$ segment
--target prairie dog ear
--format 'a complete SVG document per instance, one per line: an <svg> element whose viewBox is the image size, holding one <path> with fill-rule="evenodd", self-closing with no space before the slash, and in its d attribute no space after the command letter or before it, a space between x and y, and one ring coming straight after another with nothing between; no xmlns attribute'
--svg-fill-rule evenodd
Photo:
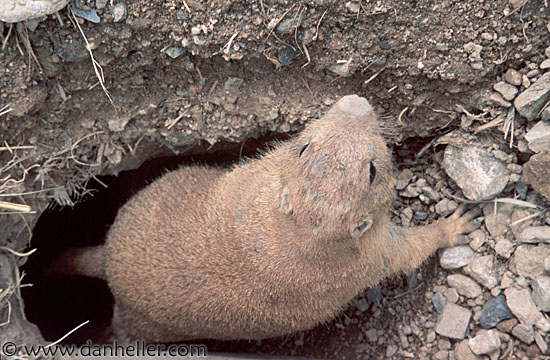
<svg viewBox="0 0 550 360"><path fill-rule="evenodd" d="M292 214L293 210L288 187L285 185L282 190L281 192L280 199L279 211L284 214L287 215Z"/></svg>
<svg viewBox="0 0 550 360"><path fill-rule="evenodd" d="M368 215L363 215L350 229L350 234L352 238L356 240L362 237L366 231L367 232L372 226L373 222L372 216Z"/></svg>

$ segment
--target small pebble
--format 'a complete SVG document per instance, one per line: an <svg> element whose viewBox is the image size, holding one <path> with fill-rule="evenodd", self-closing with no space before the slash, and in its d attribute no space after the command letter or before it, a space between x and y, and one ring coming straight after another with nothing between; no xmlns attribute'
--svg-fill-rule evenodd
<svg viewBox="0 0 550 360"><path fill-rule="evenodd" d="M508 69L504 76L504 79L510 84L515 86L519 86L522 85L522 74L516 70L514 69Z"/></svg>
<svg viewBox="0 0 550 360"><path fill-rule="evenodd" d="M543 61L540 65L540 69L545 70L549 68L550 68L550 59L547 59Z"/></svg>
<svg viewBox="0 0 550 360"><path fill-rule="evenodd" d="M500 321L508 319L513 318L513 315L510 310L506 304L506 300L505 296L501 294L496 297L491 298L484 306L479 321L481 326L485 329L489 329L495 327Z"/></svg>
<svg viewBox="0 0 550 360"><path fill-rule="evenodd" d="M521 341L527 344L530 344L534 342L534 331L532 326L524 324L519 324L514 327L512 331L512 335L519 339Z"/></svg>

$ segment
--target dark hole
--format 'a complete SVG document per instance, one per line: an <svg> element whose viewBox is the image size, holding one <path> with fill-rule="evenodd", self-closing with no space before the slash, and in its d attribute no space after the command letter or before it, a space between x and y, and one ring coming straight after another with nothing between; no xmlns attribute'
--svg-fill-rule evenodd
<svg viewBox="0 0 550 360"><path fill-rule="evenodd" d="M374 181L376 177L376 168L372 162L370 163L369 176L369 182L371 185Z"/></svg>

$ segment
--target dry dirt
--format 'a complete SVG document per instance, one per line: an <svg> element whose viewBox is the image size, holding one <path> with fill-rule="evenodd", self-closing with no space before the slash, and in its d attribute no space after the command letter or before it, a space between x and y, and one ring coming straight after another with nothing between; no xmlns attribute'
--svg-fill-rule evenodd
<svg viewBox="0 0 550 360"><path fill-rule="evenodd" d="M542 59L549 35L550 13L543 0L521 1L422 1L401 0L348 2L324 0L310 1L264 0L174 1L127 1L127 14L121 19L115 18L109 2L103 7L100 0L78 0L75 5L84 10L96 9L102 23L94 23L79 19L80 30L68 8L43 20L33 32L21 25L0 24L2 47L0 58L0 201L31 206L31 214L20 214L18 209L0 209L0 245L23 251L41 245L44 253L60 247L65 240L80 244L99 241L120 203L165 167L172 167L194 156L194 161L225 164L265 148L267 140L283 139L320 114L339 96L355 93L368 98L381 115L397 169L412 165L419 174L432 163L438 148L430 148L420 163L413 156L436 136L448 130L460 128L460 105L474 115L487 106L482 96L506 69ZM255 352L330 358L384 357L388 341L399 343L398 328L414 319L434 320L437 314L423 294L442 280L433 258L420 271L420 284L408 292L404 276L383 283L384 300L361 313L353 303L338 319L310 331L264 342L208 343L211 351ZM147 160L173 156L153 169L142 171L137 184L117 183L118 195L95 196L96 206L78 220L76 215L57 216L43 212L53 202L60 205L79 202L101 183L116 184L113 175L138 167ZM409 352L428 356L437 350L426 346L426 340L415 336ZM92 63L83 34L104 77L104 92ZM366 330L376 328L384 340L370 342L365 339ZM34 229L40 215L44 214L47 230ZM54 339L62 329L48 331L43 324L44 337ZM80 322L75 318L62 324L65 332ZM31 239L31 229L53 241ZM397 198L394 210L398 216L403 200ZM98 337L99 330L80 337ZM502 138L500 130L494 129L495 137ZM109 307L108 293L103 302Z"/></svg>

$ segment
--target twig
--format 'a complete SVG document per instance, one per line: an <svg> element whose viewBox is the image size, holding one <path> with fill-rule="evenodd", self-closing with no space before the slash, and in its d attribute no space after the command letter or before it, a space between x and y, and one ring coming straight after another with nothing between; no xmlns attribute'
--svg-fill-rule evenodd
<svg viewBox="0 0 550 360"><path fill-rule="evenodd" d="M44 348L48 348L56 345L63 341L66 338L79 329L85 325L89 324L89 320L86 320L86 321L77 326L66 334L60 338L56 341L44 347Z"/></svg>
<svg viewBox="0 0 550 360"><path fill-rule="evenodd" d="M318 38L319 30L320 25L324 17L328 11L328 9L326 9L321 16L316 26L316 30L315 34L312 39L314 41Z"/></svg>
<svg viewBox="0 0 550 360"><path fill-rule="evenodd" d="M30 146L10 146L0 147L0 151L8 151L12 154L12 150L21 150L32 149L36 149L36 146L28 145Z"/></svg>
<svg viewBox="0 0 550 360"><path fill-rule="evenodd" d="M118 112L114 103L111 95L104 85L103 69L99 63L95 60L93 55L92 50L87 38L82 29L76 18L76 16L72 10L73 9L69 9L74 19L74 22L78 28L86 44L86 49L88 50L96 76L97 77L104 92L108 98L116 113Z"/></svg>
<svg viewBox="0 0 550 360"><path fill-rule="evenodd" d="M405 113L408 109L408 107L405 107L399 114L397 118L397 121L398 125L402 126L404 125L402 121L402 118Z"/></svg>
<svg viewBox="0 0 550 360"><path fill-rule="evenodd" d="M0 323L0 327L2 327L6 325L10 324L11 320L11 312L12 310L11 303L8 299L7 304L8 302L8 313L7 320L4 322Z"/></svg>
<svg viewBox="0 0 550 360"><path fill-rule="evenodd" d="M5 48L12 32L12 31L14 24L12 23L10 23L9 29L5 39L4 40L2 46L2 50L3 52Z"/></svg>
<svg viewBox="0 0 550 360"><path fill-rule="evenodd" d="M105 132L103 131L99 131L86 135L78 140L72 145L70 150L71 158L78 164L85 166L100 166L100 164L95 164L80 162L82 161L77 160L74 154L74 150L79 143L86 139L95 135L103 134Z"/></svg>
<svg viewBox="0 0 550 360"><path fill-rule="evenodd" d="M184 6L189 13L193 13L192 12L187 3L185 0L182 0L182 1L184 5Z"/></svg>
<svg viewBox="0 0 550 360"><path fill-rule="evenodd" d="M36 252L37 249L36 248L24 253L19 252L12 249L8 247L2 246L0 246L0 250L3 250L9 252L14 255L21 257L25 257L29 256L35 252Z"/></svg>
<svg viewBox="0 0 550 360"><path fill-rule="evenodd" d="M0 208L12 211L20 212L24 213L28 213L32 211L32 209L30 206L22 204L18 204L10 202L0 201Z"/></svg>

